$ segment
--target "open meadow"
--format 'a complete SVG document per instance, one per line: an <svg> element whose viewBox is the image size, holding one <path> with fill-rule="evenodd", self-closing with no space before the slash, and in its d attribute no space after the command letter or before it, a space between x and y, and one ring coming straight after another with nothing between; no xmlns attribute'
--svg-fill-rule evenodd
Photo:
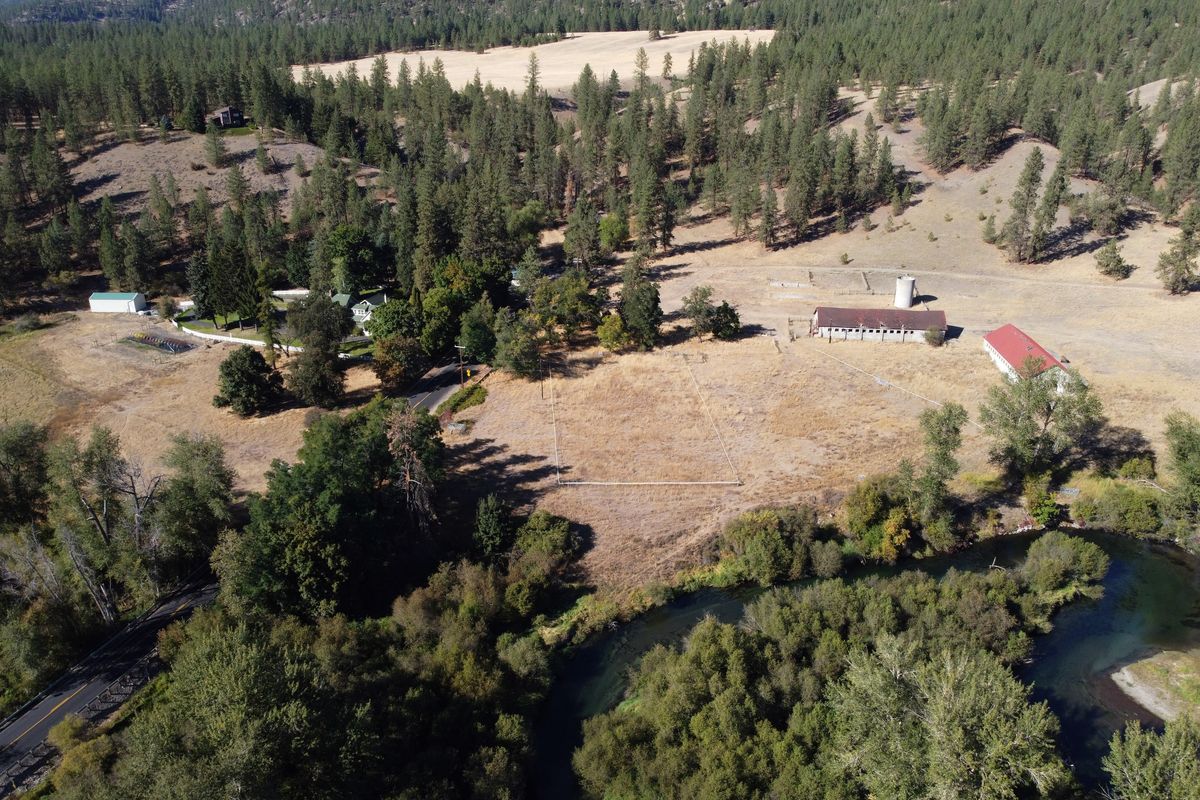
<svg viewBox="0 0 1200 800"><path fill-rule="evenodd" d="M9 420L26 420L49 426L53 435L72 434L86 437L92 425L105 425L120 436L123 453L153 473L173 434L212 434L225 444L228 463L237 471L237 489L244 491L265 489L265 473L274 459L292 460L299 447L308 409L294 406L261 418L241 419L210 403L216 389L218 365L234 346L190 339L165 322L124 314L64 314L53 326L35 332L10 336L0 341L0 407ZM198 346L187 352L173 355L122 340L137 332L187 339ZM353 398L360 389L368 395L375 378L366 367L351 368L347 387Z"/></svg>
<svg viewBox="0 0 1200 800"><path fill-rule="evenodd" d="M608 587L636 586L696 564L725 521L757 505L813 500L829 510L855 481L921 454L917 416L934 402L959 401L976 420L979 403L1002 378L982 349L982 335L1009 321L1078 368L1099 394L1113 432L1140 431L1161 454L1164 413L1173 407L1200 414L1195 381L1200 372L1200 348L1195 347L1196 298L1167 296L1152 271L1173 230L1148 218L1123 235L1124 256L1138 267L1130 279L1118 283L1096 273L1097 239L1069 235L1067 212L1061 210L1054 258L1033 266L1010 264L1002 251L981 241L982 215L995 214L1002 223L1021 166L1034 144L1019 141L987 168L937 176L917 156L918 123L901 130L879 130L893 141L896 157L924 187L904 215L891 221L888 207L875 212L874 227L765 250L758 242L736 239L727 218L709 219L699 207L654 268L669 321L691 288L705 284L738 307L747 336L735 343L687 340L668 321L667 345L650 353L613 356L598 350L577 354L543 386L495 376L486 405L468 413L476 420L470 436L486 440L516 474L530 470L523 488L543 506L590 526L594 542L583 563L593 581ZM815 306L890 307L897 275L914 274L925 307L944 310L955 337L939 350L922 344L830 343L808 337L808 321ZM573 480L634 482L724 480L722 449L713 429L720 432L741 485L566 485ZM975 423L964 429L963 468L967 474L988 475L987 441ZM681 362L690 368L710 420L679 376ZM842 124L861 127L871 103L855 93L856 112ZM1043 145L1049 171L1059 158L1054 148ZM556 455L563 484L555 482Z"/></svg>
<svg viewBox="0 0 1200 800"><path fill-rule="evenodd" d="M730 41L769 42L776 32L769 30L700 30L674 33L651 41L645 31L597 32L575 33L560 41L533 47L497 47L478 52L443 50L426 50L408 53L385 53L392 80L398 75L401 61L406 61L414 76L422 63L432 69L435 60L440 60L447 79L454 88L461 88L474 80L477 72L482 84L520 92L525 88L531 54L537 57L541 85L553 95L562 97L577 80L584 65L589 64L599 80L604 81L614 69L622 81L632 79L637 51L645 49L651 75L661 75L664 56L670 53L675 74L684 74L692 53L705 43ZM353 67L359 76L370 76L374 56L350 61L308 65L332 78ZM305 66L293 66L293 76L300 81Z"/></svg>

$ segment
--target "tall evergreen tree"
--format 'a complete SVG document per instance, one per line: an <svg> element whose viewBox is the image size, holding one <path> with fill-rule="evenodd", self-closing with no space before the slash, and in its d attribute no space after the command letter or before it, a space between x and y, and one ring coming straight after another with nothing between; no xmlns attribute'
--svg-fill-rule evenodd
<svg viewBox="0 0 1200 800"><path fill-rule="evenodd" d="M1044 159L1041 148L1034 148L1027 158L1015 190L1009 202L1012 212L1009 218L1003 226L1001 238L1011 259L1018 262L1029 262L1036 256L1031 219L1036 202L1044 164Z"/></svg>

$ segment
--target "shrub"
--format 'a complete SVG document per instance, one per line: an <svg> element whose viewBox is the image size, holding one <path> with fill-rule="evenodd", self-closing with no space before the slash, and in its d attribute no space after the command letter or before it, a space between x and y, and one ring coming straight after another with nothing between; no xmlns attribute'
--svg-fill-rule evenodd
<svg viewBox="0 0 1200 800"><path fill-rule="evenodd" d="M1131 457L1118 468L1118 476L1130 480L1153 480L1156 473L1153 457L1148 455Z"/></svg>
<svg viewBox="0 0 1200 800"><path fill-rule="evenodd" d="M839 256L839 262L844 265L849 264L851 260L848 254L844 252Z"/></svg>
<svg viewBox="0 0 1200 800"><path fill-rule="evenodd" d="M728 341L735 339L741 331L740 318L735 308L725 300L711 311L708 322L709 329L714 337L721 340Z"/></svg>
<svg viewBox="0 0 1200 800"><path fill-rule="evenodd" d="M606 254L611 254L622 249L629 235L627 220L623 214L615 213L610 213L601 220L599 225L600 245L602 252Z"/></svg>
<svg viewBox="0 0 1200 800"><path fill-rule="evenodd" d="M1035 592L1043 595L1066 593L1064 600L1103 577L1108 567L1108 558L1098 546L1081 538L1073 537L1058 531L1053 531L1043 535L1029 547L1025 561L1020 570L1021 576Z"/></svg>
<svg viewBox="0 0 1200 800"><path fill-rule="evenodd" d="M487 389L480 384L473 384L462 387L437 407L435 415L440 417L444 412L457 412L484 403L487 396Z"/></svg>
<svg viewBox="0 0 1200 800"><path fill-rule="evenodd" d="M1032 476L1025 481L1024 490L1024 496L1026 507L1031 518L1043 526L1051 526L1059 517L1062 511L1049 490L1049 478L1045 476Z"/></svg>
<svg viewBox="0 0 1200 800"><path fill-rule="evenodd" d="M596 330L600 345L611 352L619 352L629 346L629 337L623 321L619 314L613 313L605 316Z"/></svg>
<svg viewBox="0 0 1200 800"><path fill-rule="evenodd" d="M945 341L945 331L936 327L929 327L924 333L924 341L932 347L941 347Z"/></svg>
<svg viewBox="0 0 1200 800"><path fill-rule="evenodd" d="M796 579L808 573L812 544L817 528L816 511L806 506L791 508L763 508L743 514L731 521L723 533L723 542L735 558L737 572L741 578L753 580L766 587L782 579ZM831 560L826 552L822 568L831 569ZM840 570L840 551L837 565Z"/></svg>
<svg viewBox="0 0 1200 800"><path fill-rule="evenodd" d="M1072 511L1077 519L1090 526L1138 537L1152 537L1159 533L1162 526L1162 512L1157 495L1151 490L1133 487L1116 482L1110 482L1097 495L1080 498L1074 505Z"/></svg>
<svg viewBox="0 0 1200 800"><path fill-rule="evenodd" d="M16 333L25 333L34 331L43 327L43 323L40 317L36 314L31 312L27 312L16 317L11 324L12 331Z"/></svg>
<svg viewBox="0 0 1200 800"><path fill-rule="evenodd" d="M156 309L160 317L167 320L173 319L178 311L178 307L173 298L168 295L161 295L156 302Z"/></svg>

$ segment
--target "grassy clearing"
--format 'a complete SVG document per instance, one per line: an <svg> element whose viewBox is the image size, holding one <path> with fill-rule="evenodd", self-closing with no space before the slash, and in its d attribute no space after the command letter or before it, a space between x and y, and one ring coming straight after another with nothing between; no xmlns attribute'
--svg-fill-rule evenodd
<svg viewBox="0 0 1200 800"><path fill-rule="evenodd" d="M475 406L483 404L487 396L487 389L480 384L473 384L461 388L438 406L434 415L439 416L447 412L457 412Z"/></svg>

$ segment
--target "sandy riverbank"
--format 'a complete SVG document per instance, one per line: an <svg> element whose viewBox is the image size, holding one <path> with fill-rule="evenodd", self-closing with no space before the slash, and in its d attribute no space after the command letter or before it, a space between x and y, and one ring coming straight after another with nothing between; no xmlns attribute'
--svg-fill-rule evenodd
<svg viewBox="0 0 1200 800"><path fill-rule="evenodd" d="M1200 651L1181 652L1164 651L1125 666L1111 675L1112 680L1125 694L1150 712L1164 720L1172 720L1188 714L1200 720Z"/></svg>

